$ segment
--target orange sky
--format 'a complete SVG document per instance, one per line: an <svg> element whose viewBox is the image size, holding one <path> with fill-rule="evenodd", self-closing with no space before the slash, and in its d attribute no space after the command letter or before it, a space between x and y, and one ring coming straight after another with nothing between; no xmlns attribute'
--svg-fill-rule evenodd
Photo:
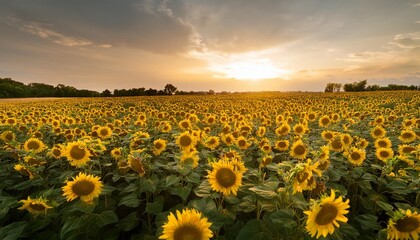
<svg viewBox="0 0 420 240"><path fill-rule="evenodd" d="M335 0L302 0L290 1L268 0L255 1L247 0L182 0L176 1L160 0L102 1L96 0L86 1L78 0L69 2L49 0L18 1L7 0L0 2L0 77L9 77L22 82L42 82L54 85L61 83L81 88L96 90L141 87L161 89L170 82L181 90L250 91L272 90L277 91L322 91L328 82L345 83L368 79L368 84L386 85L391 83L420 86L420 2L416 0L357 0L353 1Z"/></svg>

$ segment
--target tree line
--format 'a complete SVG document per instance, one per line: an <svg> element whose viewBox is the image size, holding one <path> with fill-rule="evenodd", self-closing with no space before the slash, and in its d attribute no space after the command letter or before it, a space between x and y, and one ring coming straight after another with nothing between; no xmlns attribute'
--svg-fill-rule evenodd
<svg viewBox="0 0 420 240"><path fill-rule="evenodd" d="M112 92L107 89L101 92L83 89L78 89L74 87L61 84L55 86L42 83L32 83L26 84L13 80L10 78L0 78L0 98L14 98L37 97L100 97L123 96L144 96L167 95L172 95L177 93L177 88L171 84L166 84L163 90L159 90L150 88L148 89L142 88L120 89L116 89ZM179 92L184 94L187 92Z"/></svg>
<svg viewBox="0 0 420 240"><path fill-rule="evenodd" d="M371 85L367 85L367 80L362 80L362 81L345 84L343 85L339 83L328 83L326 87L325 88L324 92L340 92L342 86L345 92L352 92L371 91L379 91L400 90L420 90L420 86L410 85L411 86L392 84L388 84L388 86Z"/></svg>

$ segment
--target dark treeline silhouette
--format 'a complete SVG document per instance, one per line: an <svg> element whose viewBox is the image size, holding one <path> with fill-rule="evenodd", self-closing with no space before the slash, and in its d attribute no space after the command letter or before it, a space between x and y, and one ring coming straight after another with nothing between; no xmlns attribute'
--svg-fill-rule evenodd
<svg viewBox="0 0 420 240"><path fill-rule="evenodd" d="M23 83L13 80L10 78L0 78L0 98L14 98L37 97L100 97L123 96L144 96L167 95L171 95L178 93L176 87L171 84L166 85L163 90L158 90L150 88L148 89L142 88L120 89L116 89L112 92L107 89L100 93L96 91L81 89L77 89L74 87L61 84L54 86L42 83L30 83L26 85ZM183 94L187 92L180 91L179 93Z"/></svg>
<svg viewBox="0 0 420 240"><path fill-rule="evenodd" d="M420 90L420 86L411 85L409 86L404 85L390 84L387 86L371 85L367 85L367 80L363 80L361 81L352 83L344 84L342 89L346 92L351 92L372 91L380 91L399 90ZM328 83L325 89L325 92L339 92L340 90L341 84L335 83ZM340 86L338 87L335 86Z"/></svg>

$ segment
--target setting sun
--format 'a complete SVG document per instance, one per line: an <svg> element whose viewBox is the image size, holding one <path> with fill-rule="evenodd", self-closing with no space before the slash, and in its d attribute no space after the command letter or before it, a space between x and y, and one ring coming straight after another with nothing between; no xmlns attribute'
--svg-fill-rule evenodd
<svg viewBox="0 0 420 240"><path fill-rule="evenodd" d="M225 65L218 65L213 67L212 70L221 74L226 78L230 78L240 80L260 80L265 79L286 78L287 71L282 69L277 68L269 59L249 59L243 60L234 61Z"/></svg>

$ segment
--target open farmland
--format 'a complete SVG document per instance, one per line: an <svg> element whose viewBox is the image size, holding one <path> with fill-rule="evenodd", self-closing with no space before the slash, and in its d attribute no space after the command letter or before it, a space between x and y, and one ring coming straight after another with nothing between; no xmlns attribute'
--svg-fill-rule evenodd
<svg viewBox="0 0 420 240"><path fill-rule="evenodd" d="M396 92L347 93L276 93L151 97L76 99L0 102L0 227L0 238L63 239L152 239L171 236L175 239L209 239L305 239L326 237L336 239L417 239L420 232L420 94L417 90ZM175 216L179 218L190 224L177 229Z"/></svg>

